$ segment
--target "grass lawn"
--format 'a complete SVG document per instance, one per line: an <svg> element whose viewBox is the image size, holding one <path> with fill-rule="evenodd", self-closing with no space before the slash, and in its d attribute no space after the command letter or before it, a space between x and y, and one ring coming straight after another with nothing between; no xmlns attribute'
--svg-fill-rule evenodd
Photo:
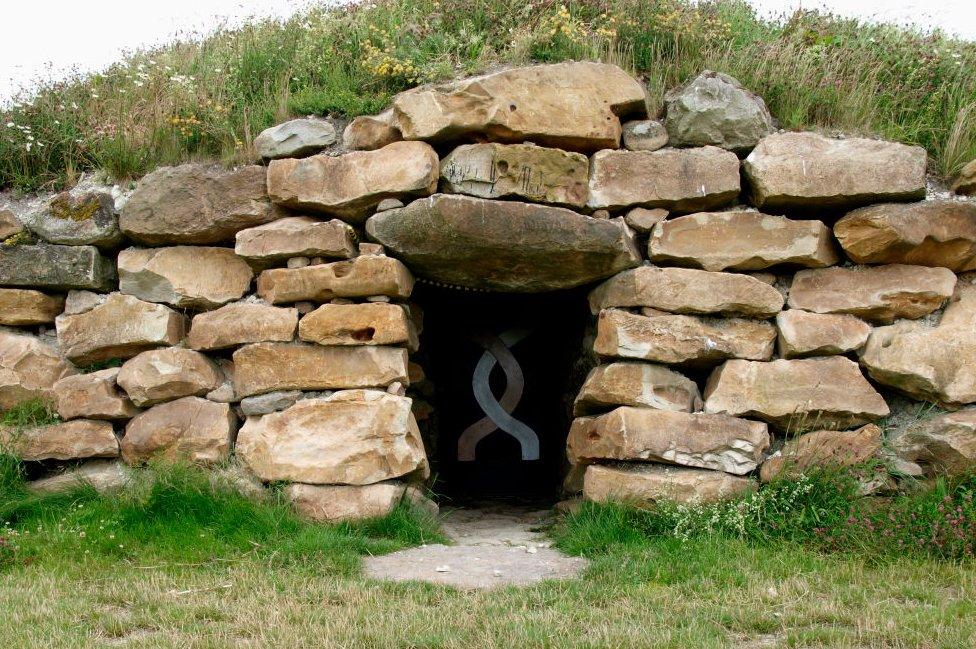
<svg viewBox="0 0 976 649"><path fill-rule="evenodd" d="M694 535L687 540L639 532L634 525L650 516L615 506L587 506L552 530L559 547L591 557L593 565L580 581L546 583L532 588L468 593L431 585L371 583L360 575L360 557L440 539L435 521L404 507L384 519L356 525L320 526L299 520L276 498L256 503L214 483L207 475L183 469L159 471L120 496L100 496L88 488L53 497L28 494L13 462L0 464L0 647L141 645L154 647L293 646L352 647L759 647L967 647L976 642L976 564L969 558L955 561L878 551L827 554L788 540L742 540L719 534ZM806 503L781 514L784 522L812 511ZM800 503L799 497L775 497L775 489L762 503ZM819 497L817 507L824 512L830 500Z"/></svg>

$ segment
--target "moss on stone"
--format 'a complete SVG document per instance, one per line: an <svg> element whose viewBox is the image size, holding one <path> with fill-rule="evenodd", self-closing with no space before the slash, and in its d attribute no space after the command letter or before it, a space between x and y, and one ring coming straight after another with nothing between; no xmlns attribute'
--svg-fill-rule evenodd
<svg viewBox="0 0 976 649"><path fill-rule="evenodd" d="M49 202L49 213L55 218L80 222L91 220L102 206L98 197L90 194L76 199L66 193L61 193Z"/></svg>

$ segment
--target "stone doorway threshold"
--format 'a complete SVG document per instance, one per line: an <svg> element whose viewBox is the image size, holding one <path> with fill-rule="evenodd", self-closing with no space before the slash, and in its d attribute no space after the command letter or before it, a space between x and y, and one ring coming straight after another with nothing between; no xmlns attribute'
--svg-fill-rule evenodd
<svg viewBox="0 0 976 649"><path fill-rule="evenodd" d="M443 518L443 529L452 541L452 545L434 544L365 559L365 573L368 578L392 581L424 581L468 590L531 585L548 579L568 579L578 577L589 563L586 559L568 556L549 546L551 542L537 529L549 522L553 511L505 505L492 505L483 507L462 508L448 511Z"/></svg>

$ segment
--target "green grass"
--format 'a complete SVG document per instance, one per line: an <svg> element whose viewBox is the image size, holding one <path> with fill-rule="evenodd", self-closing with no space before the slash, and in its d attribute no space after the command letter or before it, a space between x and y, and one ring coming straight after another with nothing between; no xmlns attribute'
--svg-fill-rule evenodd
<svg viewBox="0 0 976 649"><path fill-rule="evenodd" d="M290 116L314 113L346 117L381 110L393 94L418 83L472 74L498 66L577 59L597 59L618 63L641 77L648 87L652 109L658 108L664 91L706 68L728 72L762 95L784 127L824 129L881 136L925 146L933 157L933 171L950 176L976 154L976 44L806 11L778 21L761 20L740 0L718 0L693 5L683 0L587 0L529 3L508 0L380 0L337 8L317 7L284 22L266 21L130 56L101 74L38 86L19 105L0 113L0 186L31 190L69 185L81 171L102 167L118 179L138 177L156 166L198 159L217 159L229 164L251 159L250 142L259 131Z"/></svg>
<svg viewBox="0 0 976 649"><path fill-rule="evenodd" d="M57 423L61 420L50 403L41 399L33 399L22 402L7 410L0 412L0 427L7 427L17 429L29 428Z"/></svg>

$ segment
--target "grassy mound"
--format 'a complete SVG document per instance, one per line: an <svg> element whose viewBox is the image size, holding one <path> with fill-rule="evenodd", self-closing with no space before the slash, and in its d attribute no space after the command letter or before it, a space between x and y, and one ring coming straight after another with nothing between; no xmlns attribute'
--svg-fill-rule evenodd
<svg viewBox="0 0 976 649"><path fill-rule="evenodd" d="M284 22L268 21L133 55L103 73L40 87L31 98L0 113L0 188L49 189L71 183L81 171L102 167L119 179L137 177L160 165L215 158L229 164L249 159L251 139L263 129L290 116L313 114L350 116L382 110L394 93L416 84L467 75L502 65L571 59L600 59L620 64L641 76L648 85L652 104L659 104L664 90L707 68L728 72L762 95L785 128L816 128L877 135L927 147L937 171L948 176L976 155L976 44L884 26L873 26L814 12L801 12L784 21L764 21L740 0L717 0L693 4L685 0L591 0L527 3L510 0L380 0L343 7L313 9Z"/></svg>

